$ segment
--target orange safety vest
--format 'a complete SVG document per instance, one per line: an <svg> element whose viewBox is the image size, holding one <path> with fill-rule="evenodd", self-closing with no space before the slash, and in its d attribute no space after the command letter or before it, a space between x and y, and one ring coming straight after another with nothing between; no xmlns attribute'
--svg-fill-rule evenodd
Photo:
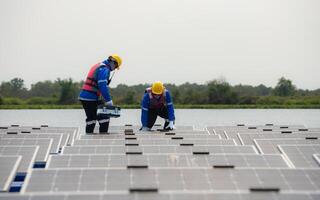
<svg viewBox="0 0 320 200"><path fill-rule="evenodd" d="M101 95L98 87L97 76L98 68L106 66L102 63L98 63L94 65L93 65L90 70L84 83L82 89L83 90L95 93L98 97L99 96Z"/></svg>

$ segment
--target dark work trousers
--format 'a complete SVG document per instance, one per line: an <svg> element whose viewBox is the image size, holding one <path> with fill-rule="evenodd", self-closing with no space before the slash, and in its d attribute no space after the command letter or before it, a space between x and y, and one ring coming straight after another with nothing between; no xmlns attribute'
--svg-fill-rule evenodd
<svg viewBox="0 0 320 200"><path fill-rule="evenodd" d="M168 110L166 106L162 106L161 108L157 109L155 109L149 108L148 115L148 128L152 128L156 121L157 117L157 116L161 116L160 117L165 119L164 130L167 125L168 127L169 121Z"/></svg>
<svg viewBox="0 0 320 200"><path fill-rule="evenodd" d="M106 133L108 132L109 124L109 118L103 118L103 119L97 116L97 107L102 104L102 101L84 101L82 100L81 102L86 114L86 133L93 133L97 119L98 121L100 126L99 129L99 133Z"/></svg>

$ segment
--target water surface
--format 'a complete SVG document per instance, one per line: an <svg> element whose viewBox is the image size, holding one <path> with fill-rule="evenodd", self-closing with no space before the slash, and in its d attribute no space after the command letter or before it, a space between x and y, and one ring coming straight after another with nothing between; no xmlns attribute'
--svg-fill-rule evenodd
<svg viewBox="0 0 320 200"><path fill-rule="evenodd" d="M176 119L176 125L185 125L206 126L211 125L215 126L222 125L234 125L241 123L248 125L257 125L269 123L287 125L304 125L309 128L314 127L320 127L320 109L175 109ZM82 128L84 127L85 114L83 110L79 109L67 109L65 110L0 110L0 125L9 125L14 124L35 126L43 124L47 124L51 126L78 126ZM138 109L123 109L121 118L113 119L111 121L111 125L122 125L127 123L136 124L140 124L140 117L141 111ZM157 123L163 123L162 119L158 118Z"/></svg>

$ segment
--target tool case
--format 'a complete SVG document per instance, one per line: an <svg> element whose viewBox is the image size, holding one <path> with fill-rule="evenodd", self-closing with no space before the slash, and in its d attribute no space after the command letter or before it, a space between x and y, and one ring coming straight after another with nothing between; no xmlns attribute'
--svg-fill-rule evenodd
<svg viewBox="0 0 320 200"><path fill-rule="evenodd" d="M120 117L121 113L121 108L117 106L110 106L100 105L99 107L98 105L97 114L98 116L102 116L103 118L108 117L112 118L116 118Z"/></svg>

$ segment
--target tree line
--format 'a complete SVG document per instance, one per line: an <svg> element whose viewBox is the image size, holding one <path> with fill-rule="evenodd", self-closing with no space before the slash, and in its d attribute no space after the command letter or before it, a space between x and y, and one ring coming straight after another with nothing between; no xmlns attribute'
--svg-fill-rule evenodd
<svg viewBox="0 0 320 200"><path fill-rule="evenodd" d="M273 88L261 84L257 86L245 85L240 84L232 86L225 79L215 79L204 84L188 83L177 85L168 83L164 86L169 89L172 95L175 104L188 105L219 104L228 104L251 105L259 104L266 105L299 104L320 105L320 89L314 90L305 90L299 89L293 84L291 80L281 77L278 81L277 85ZM77 82L71 79L58 79L54 81L40 81L31 85L30 89L26 89L23 78L15 78L9 81L3 81L0 86L0 105L18 105L22 104L33 105L67 105L78 104L78 97L83 81ZM141 84L130 86L124 84L120 84L115 87L111 87L110 90L114 103L118 105L138 105L146 88L152 84Z"/></svg>

